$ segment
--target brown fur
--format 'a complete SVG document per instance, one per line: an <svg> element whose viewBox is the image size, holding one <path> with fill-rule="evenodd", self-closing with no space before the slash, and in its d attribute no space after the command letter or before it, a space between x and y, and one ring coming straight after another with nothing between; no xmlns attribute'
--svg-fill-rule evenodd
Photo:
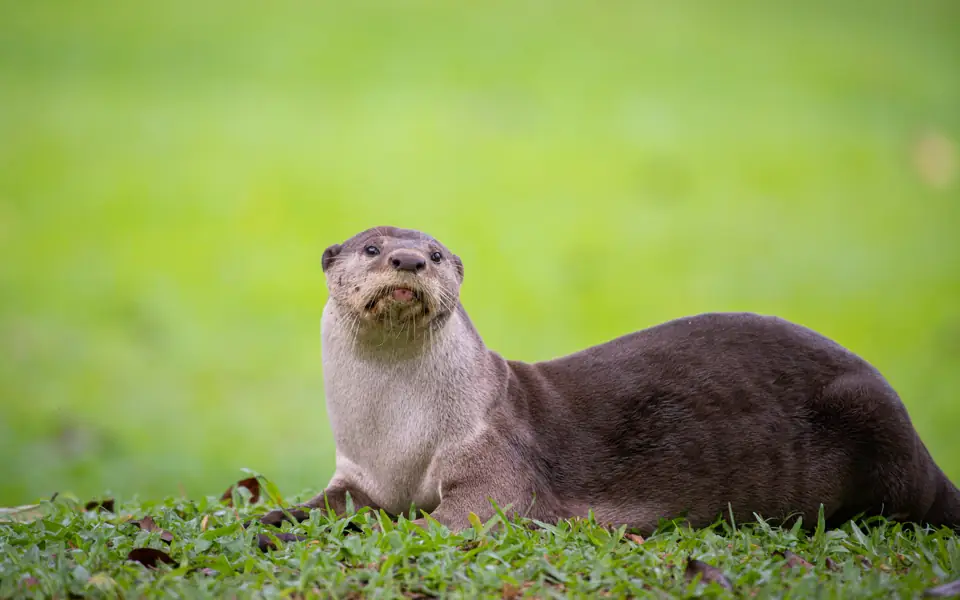
<svg viewBox="0 0 960 600"><path fill-rule="evenodd" d="M557 359L531 364L505 359L485 346L459 301L463 263L437 241L419 231L375 227L325 251L323 265L332 294L325 328L339 330L343 319L358 319L357 334L345 344L331 332L329 345L341 355L323 359L342 375L357 361L380 360L391 368L400 363L447 384L403 430L417 434L433 414L443 423L442 442L416 445L423 453L416 465L390 453L390 440L378 440L355 422L343 445L358 449L387 444L380 456L410 470L415 484L440 486L421 509L452 529L465 528L470 511L485 519L493 514L489 499L529 517L550 521L594 512L598 520L652 532L659 520L681 517L697 528L731 512L739 522L759 516L777 521L800 515L806 524L815 523L821 503L829 526L836 526L861 513L960 529L960 493L931 459L896 392L870 364L838 344L806 328L775 317L747 313L705 314L677 319ZM364 467L344 458L328 488L304 507L330 506L342 513L348 491L357 506L378 506L375 495L398 505L413 500L393 481L370 481L377 466L368 456ZM379 308L368 314L361 309L376 287L368 281L406 282L422 291L424 306L389 324ZM421 272L393 275L386 254L396 248L428 255L438 248L448 262L428 264ZM386 394L368 398L361 384L349 402L405 410ZM385 247L381 257L363 262L357 258L371 241ZM459 362L456 381L443 381L450 361ZM276 511L263 518L264 523L278 523L282 515Z"/></svg>

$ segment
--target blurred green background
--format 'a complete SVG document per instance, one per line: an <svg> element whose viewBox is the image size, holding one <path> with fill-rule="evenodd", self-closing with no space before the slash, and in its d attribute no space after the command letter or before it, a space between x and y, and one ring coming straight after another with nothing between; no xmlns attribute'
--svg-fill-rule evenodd
<svg viewBox="0 0 960 600"><path fill-rule="evenodd" d="M371 225L392 224L426 230L451 246L466 262L463 302L491 347L514 359L543 360L681 315L714 310L747 310L781 315L827 334L879 366L900 392L937 461L960 484L960 189L956 143L960 135L960 4L954 0L758 2L349 2L37 2L0 1L0 503L22 503L68 490L84 498L108 492L121 497L218 494L251 467L274 479L287 495L323 486L333 469L333 449L323 403L318 321L327 295L319 263L323 248Z"/></svg>

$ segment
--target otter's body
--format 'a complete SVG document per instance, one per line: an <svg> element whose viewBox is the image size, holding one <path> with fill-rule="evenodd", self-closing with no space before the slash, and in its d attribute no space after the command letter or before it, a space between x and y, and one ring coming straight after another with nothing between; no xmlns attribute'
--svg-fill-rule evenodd
<svg viewBox="0 0 960 600"><path fill-rule="evenodd" d="M861 512L945 524L944 516L930 513L942 474L929 457L896 393L870 365L826 338L782 319L751 314L707 314L671 321L556 360L532 365L511 361L511 405L503 407L509 421L531 423L530 435L542 452L542 480L580 511L590 506L601 521L626 522L645 529L658 519L684 515L695 526L708 524L732 508L737 520L753 519L753 513L776 519L799 513L807 524L815 523L821 502L827 519L837 524Z"/></svg>
<svg viewBox="0 0 960 600"><path fill-rule="evenodd" d="M747 313L706 314L674 320L556 359L532 364L506 359L486 347L458 299L463 264L434 239L414 231L377 227L329 249L323 261L332 293L323 317L323 363L327 405L337 447L337 471L323 493L306 504L345 510L347 492L357 506L369 505L397 515L414 507L453 528L466 527L470 511L485 519L493 514L489 499L529 517L550 521L594 512L598 520L652 531L660 520L684 517L692 526L703 526L732 511L737 520L802 518L815 523L821 504L830 526L861 514L960 528L960 493L931 459L896 392L870 364L838 344L810 330L778 318Z"/></svg>

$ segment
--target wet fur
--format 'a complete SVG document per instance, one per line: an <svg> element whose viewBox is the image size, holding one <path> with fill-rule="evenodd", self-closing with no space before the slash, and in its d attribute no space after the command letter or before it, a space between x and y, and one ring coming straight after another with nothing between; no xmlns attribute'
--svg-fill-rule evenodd
<svg viewBox="0 0 960 600"><path fill-rule="evenodd" d="M331 294L323 318L323 365L328 409L337 447L337 471L325 490L304 507L329 506L342 513L348 491L356 507L369 505L397 515L414 505L450 528L465 528L470 511L485 519L493 514L488 498L526 516L548 521L594 512L598 520L651 532L660 520L682 517L697 528L731 512L738 521L752 520L755 514L777 522L801 515L805 523L815 522L821 504L830 527L862 514L960 529L960 493L931 459L896 392L872 366L838 344L806 328L778 318L747 313L705 314L670 321L554 360L531 364L506 359L486 347L458 299L464 265L433 238L409 229L375 228L329 248L323 257ZM362 256L363 245L371 240L388 248L442 248L449 259L418 276L434 316L406 314L407 322L356 316L375 286L393 282L389 269ZM262 520L274 524L283 516L274 511Z"/></svg>

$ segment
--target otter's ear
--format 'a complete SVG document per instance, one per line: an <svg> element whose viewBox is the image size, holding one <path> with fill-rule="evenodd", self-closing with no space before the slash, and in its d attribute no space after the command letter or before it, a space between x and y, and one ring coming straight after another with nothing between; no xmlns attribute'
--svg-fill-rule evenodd
<svg viewBox="0 0 960 600"><path fill-rule="evenodd" d="M462 283L464 279L464 266L462 261L459 256L453 255L452 257L456 267L460 282Z"/></svg>
<svg viewBox="0 0 960 600"><path fill-rule="evenodd" d="M332 265L335 259L340 253L342 249L342 246L338 244L334 244L325 249L322 256L321 263L323 272L327 272Z"/></svg>

